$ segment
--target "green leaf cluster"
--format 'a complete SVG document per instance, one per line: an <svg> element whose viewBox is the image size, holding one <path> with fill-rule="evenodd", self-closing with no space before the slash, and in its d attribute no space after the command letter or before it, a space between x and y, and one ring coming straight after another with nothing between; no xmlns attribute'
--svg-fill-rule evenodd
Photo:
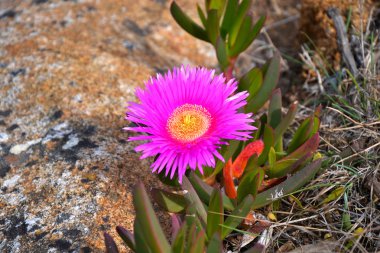
<svg viewBox="0 0 380 253"><path fill-rule="evenodd" d="M134 223L134 233L120 226L115 229L120 237L131 250L135 252L168 253L187 253L222 252L223 247L222 240L234 230L242 221L247 215L250 210L253 203L253 196L248 196L237 206L231 211L229 216L225 218L224 205L223 200L226 199L218 188L213 188L207 206L203 205L195 191L177 196L182 199L178 201L164 201L162 196L171 196L167 199L173 200L173 195L167 195L167 192L161 191L159 199L161 204L164 202L166 207L170 210L175 210L179 212L178 206L182 205L185 209L186 216L173 235L173 239L171 243L167 239L155 213L147 193L142 183L138 183L135 188L133 196L133 201L136 213L136 217ZM109 234L105 233L106 253L115 253L119 252L118 248L114 240ZM184 180L185 188L192 188L192 185L186 177ZM178 204L188 201L187 204Z"/></svg>
<svg viewBox="0 0 380 253"><path fill-rule="evenodd" d="M204 10L197 4L197 11L201 24L197 23L188 16L179 6L174 0L172 3L170 9L172 15L176 22L186 31L193 36L199 39L210 43L214 46L219 64L224 71L229 66L230 62L237 58L239 54L248 48L260 33L265 21L265 17L261 17L254 23L250 12L252 0L206 0Z"/></svg>

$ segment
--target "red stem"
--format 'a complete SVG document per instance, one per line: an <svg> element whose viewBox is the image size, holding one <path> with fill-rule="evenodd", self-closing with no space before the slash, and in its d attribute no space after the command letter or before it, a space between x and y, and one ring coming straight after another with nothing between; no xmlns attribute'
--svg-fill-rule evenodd
<svg viewBox="0 0 380 253"><path fill-rule="evenodd" d="M224 73L225 79L226 77L226 82L227 82L233 78L234 78L233 74L235 63L237 58L235 56L234 58L230 58L229 65L225 70Z"/></svg>

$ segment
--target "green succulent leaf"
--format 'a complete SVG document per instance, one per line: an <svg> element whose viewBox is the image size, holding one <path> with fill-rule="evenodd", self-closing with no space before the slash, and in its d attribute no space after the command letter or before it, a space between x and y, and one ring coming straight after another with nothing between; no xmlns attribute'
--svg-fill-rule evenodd
<svg viewBox="0 0 380 253"><path fill-rule="evenodd" d="M207 212L204 206L197 193L193 187L191 183L186 176L184 178L183 176L182 188L188 192L184 195L187 200L189 201L190 205L194 206L198 215L205 225L207 221Z"/></svg>
<svg viewBox="0 0 380 253"><path fill-rule="evenodd" d="M152 188L151 193L152 197L156 202L158 204L167 211L173 213L177 213L181 212L185 209L188 204L188 203L186 199L183 195L177 194L171 192L156 188Z"/></svg>
<svg viewBox="0 0 380 253"><path fill-rule="evenodd" d="M239 6L238 6L236 15L233 19L234 21L229 31L229 38L228 40L229 44L229 48L233 48L232 47L235 43L237 39L239 31L243 23L245 17L251 5L251 0L243 0Z"/></svg>
<svg viewBox="0 0 380 253"><path fill-rule="evenodd" d="M213 9L218 11L218 17L220 18L224 10L224 9L226 2L225 0L211 0L206 2L209 2L207 3L206 4L207 10L209 10ZM219 30L219 27L218 28Z"/></svg>
<svg viewBox="0 0 380 253"><path fill-rule="evenodd" d="M221 238L223 239L235 229L242 221L248 214L253 204L253 197L249 194L231 213L225 221L222 230Z"/></svg>
<svg viewBox="0 0 380 253"><path fill-rule="evenodd" d="M301 145L307 140L314 134L318 131L320 123L319 117L315 116L310 116L302 122L298 129L296 131L291 142L290 143L288 147L288 152L291 152L298 148Z"/></svg>
<svg viewBox="0 0 380 253"><path fill-rule="evenodd" d="M190 244L190 248L189 253L204 253L205 247L206 235L203 229L199 231L193 230L195 234L191 235L190 234L190 238L194 238Z"/></svg>
<svg viewBox="0 0 380 253"><path fill-rule="evenodd" d="M106 253L119 253L117 246L115 242L111 236L107 233L104 233L104 238L106 249Z"/></svg>
<svg viewBox="0 0 380 253"><path fill-rule="evenodd" d="M206 29L208 36L209 39L212 44L216 46L217 39L219 35L219 25L218 10L214 9L210 9L208 12L207 23Z"/></svg>
<svg viewBox="0 0 380 253"><path fill-rule="evenodd" d="M253 127L254 125L257 129L253 134L252 142L253 141L258 140L261 134L261 130L262 126L261 128L262 125L261 121L256 121L253 123Z"/></svg>
<svg viewBox="0 0 380 253"><path fill-rule="evenodd" d="M153 210L153 208L144 187L142 183L138 182L134 190L133 200L136 212L136 216L135 221L142 230L142 234L141 235L149 246L154 252L170 252L170 246L167 240L164 235L164 233Z"/></svg>
<svg viewBox="0 0 380 253"><path fill-rule="evenodd" d="M145 232L142 227L139 221L135 219L134 223L134 227L135 245L135 252L142 252L153 253L154 251L150 248L148 243L145 239Z"/></svg>
<svg viewBox="0 0 380 253"><path fill-rule="evenodd" d="M295 191L304 185L312 179L321 167L322 159L318 159L308 165L298 172L281 183L272 188L262 192L257 195L252 205L252 209L257 209L267 205L276 200L293 193Z"/></svg>
<svg viewBox="0 0 380 253"><path fill-rule="evenodd" d="M282 107L282 99L281 90L278 88L273 91L272 94L270 101L269 107L268 118L268 124L274 129L279 125L282 119L282 115L281 111Z"/></svg>
<svg viewBox="0 0 380 253"><path fill-rule="evenodd" d="M180 187L180 185L178 181L178 176L176 175L172 178L168 177L166 174L165 170L162 170L160 173L156 174L158 179L164 184L169 186L176 187Z"/></svg>
<svg viewBox="0 0 380 253"><path fill-rule="evenodd" d="M261 165L262 165L267 161L270 148L274 146L274 130L267 124L266 123L264 130L263 138L264 144L264 149L258 159L258 164Z"/></svg>
<svg viewBox="0 0 380 253"><path fill-rule="evenodd" d="M178 232L172 244L172 252L177 253L184 253L185 251L186 237L188 226L189 225L185 222L184 222Z"/></svg>
<svg viewBox="0 0 380 253"><path fill-rule="evenodd" d="M230 141L228 146L226 145L223 147L222 148L221 154L222 154L225 161L227 161L237 152L238 148L241 143L241 141L233 140L231 141ZM215 176L222 170L224 166L224 162L220 160L218 160L216 164L214 172L210 175L213 176Z"/></svg>
<svg viewBox="0 0 380 253"><path fill-rule="evenodd" d="M254 40L259 34L265 22L265 17L262 16L255 24L252 28L252 17L248 15L244 18L244 19L239 31L237 38L238 38L235 43L231 48L229 53L231 57L237 56L238 55L249 47Z"/></svg>
<svg viewBox="0 0 380 253"><path fill-rule="evenodd" d="M189 16L184 13L181 8L177 5L175 1L173 1L170 7L170 10L173 17L180 26L186 31L190 34L199 39L203 40L207 42L210 42L206 31L192 20Z"/></svg>
<svg viewBox="0 0 380 253"><path fill-rule="evenodd" d="M259 169L252 171L245 174L239 184L237 191L237 195L238 203L242 203L241 202L246 196L251 195L255 198L257 194L259 186L260 186L265 174L263 170L262 169Z"/></svg>
<svg viewBox="0 0 380 253"><path fill-rule="evenodd" d="M269 151L268 158L269 169L272 170L275 168L276 156L276 152L274 148L272 146Z"/></svg>
<svg viewBox="0 0 380 253"><path fill-rule="evenodd" d="M218 37L216 44L216 55L220 66L222 70L226 69L228 67L229 63L229 58L228 58L226 45L222 38L220 37Z"/></svg>
<svg viewBox="0 0 380 253"><path fill-rule="evenodd" d="M266 71L263 83L257 94L250 99L246 107L246 112L250 112L257 113L257 112L268 100L273 90L276 86L279 78L280 72L280 55L277 53L272 59L269 63L267 71Z"/></svg>
<svg viewBox="0 0 380 253"><path fill-rule="evenodd" d="M234 57L238 55L241 51L240 51L237 49L241 49L241 47L244 42L244 41L250 33L250 31L252 24L252 17L248 15L244 17L239 30L236 41L229 47L229 55L232 57Z"/></svg>
<svg viewBox="0 0 380 253"><path fill-rule="evenodd" d="M275 129L275 145L279 142L283 135L290 125L294 119L297 111L298 103L299 102L295 102L291 104L287 113L282 119Z"/></svg>
<svg viewBox="0 0 380 253"><path fill-rule="evenodd" d="M192 172L191 171L189 178L189 180L197 193L199 197L203 202L208 204L210 201L211 195L214 188L207 184L205 182ZM234 210L235 206L234 205L230 198L229 198L223 193L222 192L222 197L223 201L222 202L225 209L230 211Z"/></svg>
<svg viewBox="0 0 380 253"><path fill-rule="evenodd" d="M239 81L238 91L242 91L246 91L245 90L249 92L249 97L246 99L248 100L252 97L256 95L260 88L262 84L263 78L262 73L260 69L255 67L250 70L245 74L243 75Z"/></svg>
<svg viewBox="0 0 380 253"><path fill-rule="evenodd" d="M197 5L197 9L198 15L201 21L203 26L206 27L207 25L207 20L205 15L202 9L199 5L198 3Z"/></svg>
<svg viewBox="0 0 380 253"><path fill-rule="evenodd" d="M311 160L315 151L316 151L319 145L319 134L317 133L309 139L296 150L287 156L279 160L274 164L272 168L266 166L265 169L269 178L280 178L285 176L289 173L292 173L296 168L301 166Z"/></svg>
<svg viewBox="0 0 380 253"><path fill-rule="evenodd" d="M123 227L119 226L117 226L116 229L117 232L121 238L127 245L132 251L136 251L134 235L128 230Z"/></svg>
<svg viewBox="0 0 380 253"><path fill-rule="evenodd" d="M224 218L224 212L222 194L220 190L216 188L214 188L213 192L212 192L209 204L208 212L207 217L207 234L208 238L212 237L214 233L221 233L222 227L219 225L223 224Z"/></svg>
<svg viewBox="0 0 380 253"><path fill-rule="evenodd" d="M221 35L221 36L224 40L231 29L231 28L234 22L239 4L239 0L227 0L227 3L224 15L220 29Z"/></svg>
<svg viewBox="0 0 380 253"><path fill-rule="evenodd" d="M219 233L215 233L211 238L209 241L206 253L222 253L223 251L223 246L221 238Z"/></svg>

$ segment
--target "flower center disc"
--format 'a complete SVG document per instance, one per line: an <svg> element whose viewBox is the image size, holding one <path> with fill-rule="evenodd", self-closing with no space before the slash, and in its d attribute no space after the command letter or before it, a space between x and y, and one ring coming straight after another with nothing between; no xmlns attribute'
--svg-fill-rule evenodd
<svg viewBox="0 0 380 253"><path fill-rule="evenodd" d="M182 142L190 142L195 140L205 134L208 130L211 124L211 116L209 112L202 106L194 104L185 104L178 107L173 111L168 120L167 124L167 128L172 137Z"/></svg>

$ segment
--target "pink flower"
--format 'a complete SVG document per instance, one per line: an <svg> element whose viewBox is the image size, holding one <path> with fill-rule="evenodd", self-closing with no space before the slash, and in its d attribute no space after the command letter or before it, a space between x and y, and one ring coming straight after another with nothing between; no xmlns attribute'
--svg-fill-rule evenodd
<svg viewBox="0 0 380 253"><path fill-rule="evenodd" d="M166 176L170 175L172 179L177 171L180 183L188 167L192 170L198 169L203 174L203 166L215 167L215 157L225 161L218 150L222 144L227 144L226 140L245 140L249 138L252 131L257 129L249 124L253 122L250 114L239 113L238 110L246 104L247 92L234 93L237 89L237 84L235 80L231 80L226 83L223 75L215 75L215 71L202 68L181 67L175 68L164 75L157 74L157 78L151 78L146 84L146 89L136 89L136 95L141 103L129 103L126 120L133 122L138 126L123 128L127 130L142 133L138 136L130 137L128 141L148 141L136 147L135 151L142 151L141 159L153 156L157 156L155 161L151 166L154 172L160 173L165 167Z"/></svg>

